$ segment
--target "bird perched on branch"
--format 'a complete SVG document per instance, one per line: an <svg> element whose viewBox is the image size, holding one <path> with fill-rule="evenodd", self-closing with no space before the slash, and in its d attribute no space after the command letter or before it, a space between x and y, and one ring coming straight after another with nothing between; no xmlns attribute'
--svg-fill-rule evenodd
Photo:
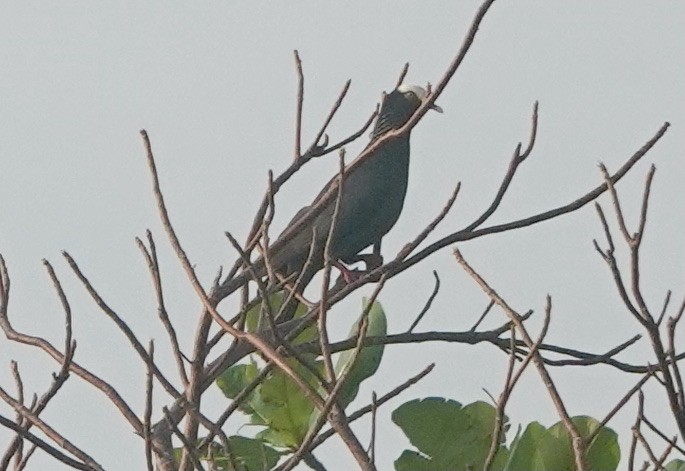
<svg viewBox="0 0 685 471"><path fill-rule="evenodd" d="M340 205L330 245L330 257L345 275L345 269L340 262L351 263L359 260L358 254L369 246L379 245L382 238L394 225L399 218L404 202L407 188L410 153L410 131L383 143L364 158L350 164L344 172ZM339 179L336 175L323 189L310 205L301 209L273 244L269 253L269 264L275 272L284 277L300 278L297 291L302 291L324 264L324 252L335 211L337 190L331 197L332 188L337 186ZM403 85L385 95L367 149L388 132L400 128L406 123L427 97L427 91L418 85ZM250 279L248 274L244 273L227 282L223 288L229 293ZM254 262L252 269L255 276L262 277L266 275L265 261L261 258ZM312 210L319 212L306 224L299 223ZM433 105L432 109L442 113L441 107Z"/></svg>

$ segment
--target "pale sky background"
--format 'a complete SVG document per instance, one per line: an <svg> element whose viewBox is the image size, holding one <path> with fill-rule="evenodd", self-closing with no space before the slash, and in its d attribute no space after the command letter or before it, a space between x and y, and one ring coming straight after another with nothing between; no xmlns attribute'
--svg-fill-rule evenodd
<svg viewBox="0 0 685 471"><path fill-rule="evenodd" d="M168 307L185 350L190 347L200 306L168 245L157 216L139 130L149 131L170 213L181 240L205 282L235 258L222 232L230 230L243 241L266 184L267 169L283 170L292 158L296 78L291 50L301 51L306 79L303 142L308 145L346 79L353 79L350 93L329 131L334 142L360 127L384 91L390 91L405 61L411 64L407 82L437 82L456 51L480 2L201 2L68 2L22 2L4 4L0 29L0 247L12 277L11 317L17 329L63 344L63 313L40 259L52 260L73 306L77 361L106 379L142 414L145 369L117 328L95 307L59 253L68 249L104 297L144 340L155 338L158 362L172 379L176 371L157 314L146 266L132 239L150 228L155 235L161 258ZM413 132L410 186L403 215L383 244L388 259L439 212L458 180L464 186L454 209L430 240L464 227L490 203L518 140L527 140L533 102L541 101L537 148L521 169L493 223L512 220L567 203L600 183L599 160L614 171L667 121L673 123L665 138L618 186L632 228L636 225L644 177L651 163L657 166L643 255L643 285L649 307L658 312L667 289L674 289L674 305L682 301L684 285L685 69L685 3L672 1L499 1L492 7L466 60L439 101L446 113L428 115ZM619 301L607 268L591 246L603 233L591 205L573 214L529 228L459 245L465 256L514 308L541 312L547 292L553 297L553 317L548 342L601 353L642 331ZM353 410L367 402L373 389L381 395L435 361L433 374L379 411L378 466L385 470L409 443L390 421L390 412L406 400L429 396L451 397L465 404L500 392L508 358L494 347L435 343L388 347L379 373L364 385ZM381 296L392 332L405 331L433 289L432 269L441 274L442 291L418 330L468 330L488 301L445 248L390 282ZM144 469L143 443L101 393L73 376L42 416L109 470ZM551 370L571 413L601 418L638 378L602 366ZM28 394L44 392L58 366L41 351L0 341L0 385L13 392L9 360L18 360ZM278 198L277 230L335 173L338 160L333 156L310 163ZM507 412L514 424L539 420L548 427L559 420L536 372L531 369L513 395ZM330 329L335 339L345 337L370 284L333 309ZM331 471L354 469L352 458L336 439L316 451ZM670 433L675 431L660 387L647 386L648 413ZM624 457L636 407L634 401L609 424L620 434ZM644 364L653 360L646 339L619 356L624 361ZM63 469L38 451L28 469ZM222 410L222 399L214 390L203 404L208 416ZM366 136L347 148L351 157L367 142ZM155 420L169 398L157 394ZM486 325L502 324L504 314L495 311ZM354 424L366 441L369 420ZM225 432L234 434L244 420L239 416ZM232 315L235 306L226 304L221 312ZM0 449L10 436L1 430Z"/></svg>

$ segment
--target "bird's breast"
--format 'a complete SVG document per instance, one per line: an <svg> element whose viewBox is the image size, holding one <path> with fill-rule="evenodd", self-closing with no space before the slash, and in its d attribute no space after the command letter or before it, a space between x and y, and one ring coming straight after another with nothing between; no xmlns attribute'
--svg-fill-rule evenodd
<svg viewBox="0 0 685 471"><path fill-rule="evenodd" d="M378 155L372 156L347 177L343 186L343 194L336 232L334 236L334 249L339 258L349 258L378 241L394 226L401 213L407 189L409 161L409 139L401 139L389 143L378 151Z"/></svg>

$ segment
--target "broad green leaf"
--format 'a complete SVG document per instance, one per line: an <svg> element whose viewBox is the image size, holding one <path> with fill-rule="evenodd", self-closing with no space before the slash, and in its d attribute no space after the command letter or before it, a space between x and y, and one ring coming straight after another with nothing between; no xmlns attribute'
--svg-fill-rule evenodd
<svg viewBox="0 0 685 471"><path fill-rule="evenodd" d="M408 450L404 450L400 456L395 462L395 471L430 471L435 470L430 460L417 452Z"/></svg>
<svg viewBox="0 0 685 471"><path fill-rule="evenodd" d="M665 470L668 471L685 471L685 461L678 459L674 459L665 466Z"/></svg>
<svg viewBox="0 0 685 471"><path fill-rule="evenodd" d="M617 434L612 430L608 428L604 428L587 447L587 462L591 470L592 469L611 471L617 469L620 458L620 450L618 444ZM558 422L549 429L550 434L557 438L556 443L558 448L565 456L568 461L572 464L569 469L575 469L571 438L562 422ZM573 422L581 436L587 437L599 426L599 422L591 417L583 416L572 417Z"/></svg>
<svg viewBox="0 0 685 471"><path fill-rule="evenodd" d="M571 439L563 423L559 422L548 429L536 422L532 422L526 429L523 434L512 443L510 459L506 469L513 471L521 469L533 469L543 471L575 471L575 462ZM591 469L601 471L612 471L617 469L620 456L616 433L608 428L603 428L588 446L587 451L587 463ZM598 422L591 417L580 416L572 418L580 434L587 437L599 426Z"/></svg>
<svg viewBox="0 0 685 471"><path fill-rule="evenodd" d="M238 364L226 369L216 381L217 384L227 398L234 399L245 387L251 383L258 374L257 366L253 363L248 364ZM249 399L241 404L240 410L248 414L254 413L248 403Z"/></svg>
<svg viewBox="0 0 685 471"><path fill-rule="evenodd" d="M378 369L383 355L384 345L370 345L362 348L351 370L348 374L339 394L338 401L342 408L346 408L354 399L358 393L360 384L375 373ZM387 319L380 303L375 302L369 311L368 320L367 337L387 335ZM354 357L354 348L341 353L336 363L335 370L339 376ZM361 316L350 331L350 337L355 338L359 331ZM363 304L365 310L368 301L364 299Z"/></svg>
<svg viewBox="0 0 685 471"><path fill-rule="evenodd" d="M293 448L299 446L308 429L310 416L315 408L296 384L280 370L274 370L268 377L257 389L251 397L249 404L254 411L252 424L267 425L267 429L261 432L258 437L275 445L281 447ZM294 360L288 360L289 365L311 385L315 386L316 381L312 373ZM309 359L314 367L321 370L321 361L316 362L311 355L304 357Z"/></svg>
<svg viewBox="0 0 685 471"><path fill-rule="evenodd" d="M620 459L620 450L617 433L608 427L603 427L589 445L587 451L587 461L591 469L598 470L617 470ZM572 418L574 423L579 428L582 435L587 436L599 427L599 422L592 417L582 416Z"/></svg>
<svg viewBox="0 0 685 471"><path fill-rule="evenodd" d="M524 469L537 470L542 471L556 469L560 471L567 469L564 465L564 463L568 464L568 460L563 457L557 456L557 451L563 456L562 450L557 450L557 445L555 438L551 437L548 431L544 426L537 422L532 422L526 428L521 436L514 440L511 447L511 454L506 469L508 471L516 471Z"/></svg>
<svg viewBox="0 0 685 471"><path fill-rule="evenodd" d="M412 444L418 449L419 453L407 450L395 462L395 469L400 470L412 470L481 469L487 457L492 441L496 411L492 405L478 401L463 407L456 401L439 398L426 398L405 403L393 412L392 419L403 431ZM505 446L500 446L491 470L502 470L508 457L508 451ZM505 417L505 430L508 428Z"/></svg>

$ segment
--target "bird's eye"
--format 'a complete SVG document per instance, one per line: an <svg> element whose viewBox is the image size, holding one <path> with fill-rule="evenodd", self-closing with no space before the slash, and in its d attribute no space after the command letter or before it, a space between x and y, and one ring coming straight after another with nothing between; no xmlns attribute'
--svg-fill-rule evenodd
<svg viewBox="0 0 685 471"><path fill-rule="evenodd" d="M407 91L406 93L405 91L405 96L412 98L417 98L416 94L412 91Z"/></svg>

